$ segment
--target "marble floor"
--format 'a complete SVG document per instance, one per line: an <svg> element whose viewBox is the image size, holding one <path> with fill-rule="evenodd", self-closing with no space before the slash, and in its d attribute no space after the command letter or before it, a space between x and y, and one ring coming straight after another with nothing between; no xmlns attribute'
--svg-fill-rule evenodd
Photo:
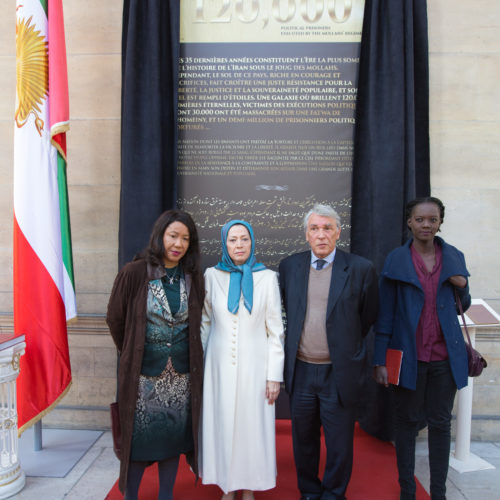
<svg viewBox="0 0 500 500"><path fill-rule="evenodd" d="M9 497L13 500L103 500L118 477L119 463L113 452L111 432L104 432L83 457L64 478L27 477L24 489L16 495ZM493 465L496 469L471 472L459 473L450 467L448 478L447 500L497 500L500 496L500 442L472 442L470 451ZM429 485L429 480L426 441L419 441L417 446L416 459L416 475L427 490Z"/></svg>
<svg viewBox="0 0 500 500"><path fill-rule="evenodd" d="M470 448L471 453L482 459L496 468L477 471L460 473L451 467L449 469L447 483L447 500L498 500L500 497L500 442L472 442ZM429 477L427 443L426 441L419 440L417 443L415 472L417 477L426 490L429 491Z"/></svg>

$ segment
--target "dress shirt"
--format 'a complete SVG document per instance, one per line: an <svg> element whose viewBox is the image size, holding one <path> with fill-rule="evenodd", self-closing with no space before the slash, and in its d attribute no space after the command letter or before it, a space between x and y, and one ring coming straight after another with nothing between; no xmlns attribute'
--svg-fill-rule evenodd
<svg viewBox="0 0 500 500"><path fill-rule="evenodd" d="M330 254L322 259L326 261L322 269L324 269L330 264L334 261L335 254L336 252L336 247ZM317 261L321 259L314 254L312 250L311 251L311 265L315 270Z"/></svg>
<svg viewBox="0 0 500 500"><path fill-rule="evenodd" d="M435 252L435 264L432 270L428 271L422 258L412 245L410 246L411 256L416 272L424 292L424 304L416 331L417 360L425 362L444 360L448 358L448 354L444 337L440 325L436 307L437 303L437 292L439 280L442 268L442 251L440 246L434 242Z"/></svg>

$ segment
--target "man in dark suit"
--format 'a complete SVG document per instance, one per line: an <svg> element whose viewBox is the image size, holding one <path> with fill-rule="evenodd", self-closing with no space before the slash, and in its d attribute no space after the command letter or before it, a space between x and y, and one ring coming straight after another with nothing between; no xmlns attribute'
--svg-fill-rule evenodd
<svg viewBox="0 0 500 500"><path fill-rule="evenodd" d="M377 277L373 266L368 260L335 248L341 232L340 217L332 207L316 204L304 219L305 235L311 250L293 255L282 260L279 267L280 288L287 317L285 348L285 384L290 397L294 457L302 500L323 500L344 499L352 470L355 411L366 350L365 337L376 318L378 303ZM320 429L323 425L327 453L324 477L321 482L318 476L320 449Z"/></svg>

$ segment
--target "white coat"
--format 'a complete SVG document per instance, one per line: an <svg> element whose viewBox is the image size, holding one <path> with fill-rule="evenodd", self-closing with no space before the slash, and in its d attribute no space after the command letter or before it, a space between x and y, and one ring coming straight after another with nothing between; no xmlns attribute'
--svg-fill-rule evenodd
<svg viewBox="0 0 500 500"><path fill-rule="evenodd" d="M238 313L230 313L227 306L230 273L209 267L205 274L206 297L202 317L201 333L205 356L201 435L201 448L199 460L200 473L203 484L216 484L225 492L243 489L254 490L266 490L274 487L276 482L275 417L275 405L269 405L265 397L267 380L282 382L284 354L283 345L284 336L282 320L280 295L276 273L268 269L253 273L254 286L252 314L246 309L241 296Z"/></svg>

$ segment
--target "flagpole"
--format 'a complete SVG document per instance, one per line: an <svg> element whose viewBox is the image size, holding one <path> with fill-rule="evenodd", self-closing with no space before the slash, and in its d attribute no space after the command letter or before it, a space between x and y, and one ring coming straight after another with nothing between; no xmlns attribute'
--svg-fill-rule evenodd
<svg viewBox="0 0 500 500"><path fill-rule="evenodd" d="M34 451L41 451L43 447L42 438L42 421L40 418L34 425Z"/></svg>

